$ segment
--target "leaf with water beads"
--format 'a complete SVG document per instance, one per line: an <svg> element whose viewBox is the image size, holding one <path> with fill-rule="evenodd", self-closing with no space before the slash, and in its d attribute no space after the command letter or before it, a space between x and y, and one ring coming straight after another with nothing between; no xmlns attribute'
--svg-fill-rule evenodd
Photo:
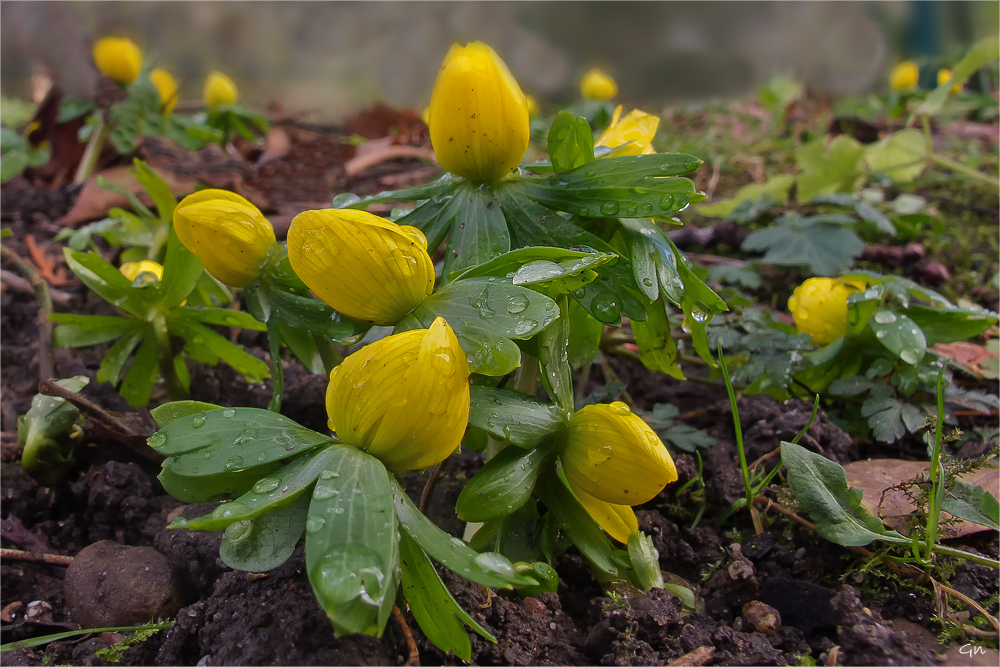
<svg viewBox="0 0 1000 667"><path fill-rule="evenodd" d="M459 517L468 522L483 522L513 513L530 498L542 466L556 454L551 448L541 447L526 451L516 447L508 447L486 463L465 487L456 501L456 511Z"/></svg>
<svg viewBox="0 0 1000 667"><path fill-rule="evenodd" d="M273 569L286 562L293 552L298 541L306 527L306 516L309 506L308 496L300 496L287 507L258 517L252 520L243 520L230 525L225 531L220 548L220 559L229 566L235 569L252 572L265 572Z"/></svg>
<svg viewBox="0 0 1000 667"><path fill-rule="evenodd" d="M915 366L920 362L926 352L927 346L926 340L922 331L908 316L886 309L879 309L873 314L870 325L878 341L887 349L906 363Z"/></svg>

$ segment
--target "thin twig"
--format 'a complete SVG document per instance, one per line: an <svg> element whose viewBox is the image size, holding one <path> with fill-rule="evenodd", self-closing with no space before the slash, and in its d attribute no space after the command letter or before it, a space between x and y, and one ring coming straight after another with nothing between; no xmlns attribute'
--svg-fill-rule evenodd
<svg viewBox="0 0 1000 667"><path fill-rule="evenodd" d="M419 506L420 512L425 514L428 506L433 489L439 479L445 463L445 461L441 461L433 466L430 470L429 476L421 495Z"/></svg>
<svg viewBox="0 0 1000 667"><path fill-rule="evenodd" d="M667 664L671 667L698 667L709 664L714 657L716 649L712 646L701 646Z"/></svg>
<svg viewBox="0 0 1000 667"><path fill-rule="evenodd" d="M0 255L3 259L11 261L28 280L34 290L39 302L39 308L37 316L37 324L39 331L39 353L38 364L40 382L54 376L54 363L52 355L52 344L53 324L49 317L53 312L53 304L48 284L44 281L32 266L11 249L5 246L0 246Z"/></svg>
<svg viewBox="0 0 1000 667"><path fill-rule="evenodd" d="M583 400L586 396L586 387L589 381L591 375L593 364L588 363L583 368L580 375L579 381L576 387L576 391L575 400L579 402Z"/></svg>
<svg viewBox="0 0 1000 667"><path fill-rule="evenodd" d="M404 663L405 667L419 667L420 663L419 654L415 640L409 627L398 606L393 605L391 616L397 628L405 641L408 651L408 656L406 662Z"/></svg>
<svg viewBox="0 0 1000 667"><path fill-rule="evenodd" d="M359 155L347 161L344 166L347 178L353 178L376 164L390 160L402 158L414 158L431 163L436 163L436 158L434 152L426 148L411 146L388 146L383 149Z"/></svg>
<svg viewBox="0 0 1000 667"><path fill-rule="evenodd" d="M604 378L606 383L615 382L620 382L619 378L611 368L606 355L602 355L600 364ZM632 410L636 410L637 406L634 400L626 389L621 390L620 396L629 406Z"/></svg>
<svg viewBox="0 0 1000 667"><path fill-rule="evenodd" d="M724 156L718 156L713 162L712 174L706 188L705 197L706 195L706 200L710 200L715 192L720 176L721 166L724 160Z"/></svg>
<svg viewBox="0 0 1000 667"><path fill-rule="evenodd" d="M4 269L0 269L0 280L9 288L17 292L25 294L34 294L35 291L31 283L15 273ZM49 292L53 303L62 306L67 306L71 303L73 296L67 292L49 287Z"/></svg>
<svg viewBox="0 0 1000 667"><path fill-rule="evenodd" d="M954 596L971 607L990 622L999 634L1000 632L1000 621L988 612L976 601L964 594L935 580L932 576L930 579L935 590L941 598L942 601L941 608L947 615L948 611L947 601L943 598L945 594Z"/></svg>
<svg viewBox="0 0 1000 667"><path fill-rule="evenodd" d="M0 559L7 561L16 561L38 563L57 566L68 567L73 561L73 557L46 553L34 553L12 549L0 549Z"/></svg>

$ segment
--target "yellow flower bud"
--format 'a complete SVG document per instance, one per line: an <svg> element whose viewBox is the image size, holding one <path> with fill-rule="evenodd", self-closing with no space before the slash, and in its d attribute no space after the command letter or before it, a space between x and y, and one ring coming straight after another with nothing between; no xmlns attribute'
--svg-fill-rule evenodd
<svg viewBox="0 0 1000 667"><path fill-rule="evenodd" d="M437 77L429 108L429 127L432 144L439 163L447 171L477 183L493 183L505 177L517 168L527 148L530 133L528 110L524 94L504 63L490 47L475 41L464 47L454 44L446 56Z"/></svg>
<svg viewBox="0 0 1000 667"><path fill-rule="evenodd" d="M621 149L613 152L613 156L630 156L655 153L651 143L656 134L660 119L656 116L634 108L625 118L620 118L623 108L620 104L614 111L611 123L595 144L595 147L604 146L613 149L623 145Z"/></svg>
<svg viewBox="0 0 1000 667"><path fill-rule="evenodd" d="M93 51L93 58L98 69L106 76L122 84L129 84L138 77L142 66L142 55L138 46L132 41L126 38L104 37L95 44Z"/></svg>
<svg viewBox="0 0 1000 667"><path fill-rule="evenodd" d="M401 226L364 211L345 209L304 211L293 218L288 231L288 250L291 267L303 282L322 300L339 312L353 319L377 325L395 325L433 291L435 278L433 263L427 252L427 242L422 232L414 227Z"/></svg>
<svg viewBox="0 0 1000 667"><path fill-rule="evenodd" d="M139 262L131 262L120 265L120 271L129 281L135 281L138 276L145 273L144 280L151 282L154 277L157 280L162 280L163 274L163 266L156 262L148 260L144 260Z"/></svg>
<svg viewBox="0 0 1000 667"><path fill-rule="evenodd" d="M585 74L581 81L581 91L582 95L585 99L601 101L610 100L616 96L618 91L618 87L615 79L595 67Z"/></svg>
<svg viewBox="0 0 1000 667"><path fill-rule="evenodd" d="M236 103L238 96L238 91L236 85L229 77L222 73L217 71L213 71L208 76L205 83L203 93L204 100L210 108L222 105L230 105Z"/></svg>
<svg viewBox="0 0 1000 667"><path fill-rule="evenodd" d="M895 67L892 71L890 77L890 84L893 90L901 91L915 87L918 83L919 79L919 67L914 61L904 61Z"/></svg>
<svg viewBox="0 0 1000 667"><path fill-rule="evenodd" d="M161 102L161 106L164 115L170 114L176 106L178 99L178 87L176 82L172 75L164 69L156 68L151 71L149 75L150 79L159 92Z"/></svg>
<svg viewBox="0 0 1000 667"><path fill-rule="evenodd" d="M562 466L569 484L591 516L616 539L626 543L630 533L636 531L635 519L630 506L647 502L657 495L667 484L677 479L677 473L670 454L652 428L620 401L607 405L603 404L587 406L576 412L570 419L561 456Z"/></svg>
<svg viewBox="0 0 1000 667"><path fill-rule="evenodd" d="M525 98L526 105L529 117L533 117L538 115L539 111L537 100L531 95L526 95Z"/></svg>
<svg viewBox="0 0 1000 667"><path fill-rule="evenodd" d="M951 80L953 75L949 69L942 68L937 73L937 85L940 86ZM952 92L955 93L961 92L963 88L962 84L957 83L952 86Z"/></svg>
<svg viewBox="0 0 1000 667"><path fill-rule="evenodd" d="M200 259L210 274L225 284L235 287L246 287L257 279L276 241L273 228L257 207L241 196L225 190L207 189L188 195L176 207L173 218L174 228L181 243Z"/></svg>
<svg viewBox="0 0 1000 667"><path fill-rule="evenodd" d="M437 318L429 329L414 330L386 337L361 349L350 356L331 373L326 399L330 427L344 443L361 448L379 459L392 471L421 470L443 460L459 446L467 425L470 407L469 368L466 358L452 329L443 318Z"/></svg>
<svg viewBox="0 0 1000 667"><path fill-rule="evenodd" d="M799 332L809 334L817 345L826 345L846 334L848 329L848 312L847 297L865 287L865 283L859 279L842 280L830 278L810 278L797 287L788 301L788 307L794 319L796 328Z"/></svg>

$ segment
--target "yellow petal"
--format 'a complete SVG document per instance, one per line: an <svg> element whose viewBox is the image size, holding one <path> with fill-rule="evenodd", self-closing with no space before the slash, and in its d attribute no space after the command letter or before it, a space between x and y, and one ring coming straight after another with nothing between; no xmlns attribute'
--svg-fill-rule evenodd
<svg viewBox="0 0 1000 667"><path fill-rule="evenodd" d="M947 69L940 69L937 73L937 85L940 86L949 81L951 81L953 75L951 71ZM952 86L952 92L955 93L961 92L963 88L962 84L958 83Z"/></svg>
<svg viewBox="0 0 1000 667"><path fill-rule="evenodd" d="M601 146L612 148L623 147L613 152L613 156L624 156L654 153L651 143L656 134L660 120L657 116L635 109L621 119L621 108L620 104L616 109L611 123L596 143L594 147Z"/></svg>
<svg viewBox="0 0 1000 667"><path fill-rule="evenodd" d="M919 78L919 67L914 61L904 61L894 68L890 76L890 84L893 89L899 91L909 89L914 87L918 84Z"/></svg>
<svg viewBox="0 0 1000 667"><path fill-rule="evenodd" d="M344 442L361 448L379 459L391 470L410 470L426 468L443 460L457 448L464 434L468 419L470 402L468 363L453 331L443 318L437 318L429 329L409 331L384 338L363 348L349 357L331 373L326 402L331 427Z"/></svg>
<svg viewBox="0 0 1000 667"><path fill-rule="evenodd" d="M505 64L490 47L478 41L464 47L454 44L445 58L435 84L429 108L429 127L432 144L439 163L445 170L478 183L493 183L505 177L517 168L527 148L529 137L529 116L525 96Z"/></svg>
<svg viewBox="0 0 1000 667"><path fill-rule="evenodd" d="M139 262L131 262L120 265L120 271L128 280L133 281L141 274L152 274L156 280L162 280L163 274L163 266L156 262L148 260L144 260Z"/></svg>
<svg viewBox="0 0 1000 667"><path fill-rule="evenodd" d="M213 71L208 76L205 83L203 93L204 100L210 108L222 105L228 105L235 104L238 98L238 90L235 84L229 77L222 73L217 71Z"/></svg>
<svg viewBox="0 0 1000 667"><path fill-rule="evenodd" d="M302 212L292 220L288 233L289 260L294 271L318 297L339 312L353 319L379 325L395 325L433 291L435 277L433 263L426 250L426 239L417 228L401 226L364 211L345 209L327 209Z"/></svg>
<svg viewBox="0 0 1000 667"><path fill-rule="evenodd" d="M129 84L138 77L142 66L142 55L138 46L132 41L126 38L104 37L95 44L93 51L94 62L100 71L106 76L122 84Z"/></svg>
<svg viewBox="0 0 1000 667"><path fill-rule="evenodd" d="M638 525L634 512L630 506L613 504L606 502L574 488L575 495L591 517L607 532L618 541L627 544L630 535L638 532Z"/></svg>
<svg viewBox="0 0 1000 667"><path fill-rule="evenodd" d="M178 98L178 87L176 82L172 75L165 70L157 68L152 70L149 75L150 79L159 92L163 114L166 115L170 114L177 104Z"/></svg>
<svg viewBox="0 0 1000 667"><path fill-rule="evenodd" d="M273 228L257 207L241 196L224 190L206 189L185 197L176 207L173 218L175 231L183 245L200 259L210 274L225 284L236 287L246 287L257 279L276 241Z"/></svg>
<svg viewBox="0 0 1000 667"><path fill-rule="evenodd" d="M567 430L561 458L567 479L574 488L613 504L637 505L651 500L669 483L677 479L676 469L668 451L654 431L623 403L617 402L609 405L603 404L586 406L571 417Z"/></svg>
<svg viewBox="0 0 1000 667"><path fill-rule="evenodd" d="M810 278L797 287L788 301L788 307L794 319L796 328L799 332L809 334L817 345L826 345L846 334L848 329L848 310L847 297L865 287L864 279L850 279L846 281L832 278Z"/></svg>
<svg viewBox="0 0 1000 667"><path fill-rule="evenodd" d="M586 99L602 101L611 99L617 95L618 89L616 81L610 76L598 69L594 68L587 72L581 81L581 94Z"/></svg>
<svg viewBox="0 0 1000 667"><path fill-rule="evenodd" d="M537 116L539 112L539 108L536 99L531 95L525 95L525 101L527 110L530 118L531 117Z"/></svg>

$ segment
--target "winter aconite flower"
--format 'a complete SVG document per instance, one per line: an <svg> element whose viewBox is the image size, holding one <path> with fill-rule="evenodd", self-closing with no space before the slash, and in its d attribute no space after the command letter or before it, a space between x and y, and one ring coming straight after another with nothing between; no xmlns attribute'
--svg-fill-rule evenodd
<svg viewBox="0 0 1000 667"><path fill-rule="evenodd" d="M156 88L160 96L162 110L164 115L170 114L176 106L178 99L178 87L176 81L170 73L160 68L155 68L149 74L150 79Z"/></svg>
<svg viewBox="0 0 1000 667"><path fill-rule="evenodd" d="M657 116L645 112L635 108L623 118L620 118L623 108L620 104L614 111L611 123L595 144L595 148L601 146L616 149L612 154L616 156L630 156L655 153L651 143L656 134L660 120Z"/></svg>
<svg viewBox="0 0 1000 667"><path fill-rule="evenodd" d="M890 77L890 85L893 90L900 91L912 88L917 85L919 78L919 67L914 61L904 61L895 67L892 71Z"/></svg>
<svg viewBox="0 0 1000 667"><path fill-rule="evenodd" d="M845 335L848 329L848 310L847 297L865 287L864 281L852 279L847 281L833 278L810 278L797 287L788 301L788 307L794 319L796 328L799 332L809 334L817 345L826 345Z"/></svg>
<svg viewBox="0 0 1000 667"><path fill-rule="evenodd" d="M458 447L464 434L470 410L469 365L452 329L443 318L437 318L429 329L413 330L386 337L365 347L351 355L331 373L326 399L330 427L344 443L361 448L379 459L392 471L421 470L442 461Z"/></svg>
<svg viewBox="0 0 1000 667"><path fill-rule="evenodd" d="M435 277L433 263L427 252L427 242L422 232L414 227L401 226L364 211L345 209L304 211L293 218L288 233L288 252L292 269L317 296L337 311L353 319L377 325L395 325L433 291Z"/></svg>
<svg viewBox="0 0 1000 667"><path fill-rule="evenodd" d="M173 218L174 226L180 242L200 259L209 273L223 283L235 287L246 287L257 279L276 241L273 228L257 207L241 196L225 190L207 189L188 195L176 207Z"/></svg>
<svg viewBox="0 0 1000 667"><path fill-rule="evenodd" d="M138 277L142 277L143 282L150 282L153 280L162 280L164 270L162 265L154 261L147 260L125 263L120 266L120 272L129 280L134 282Z"/></svg>
<svg viewBox="0 0 1000 667"><path fill-rule="evenodd" d="M93 51L94 62L101 73L121 84L129 84L137 78L141 70L142 64L142 55L138 46L132 41L126 38L104 37L95 44Z"/></svg>
<svg viewBox="0 0 1000 667"><path fill-rule="evenodd" d="M429 125L431 141L438 161L445 170L476 183L493 183L505 177L517 168L527 148L529 137L529 114L524 94L504 63L490 47L475 41L467 46L453 45L446 56L437 77L429 108Z"/></svg>
<svg viewBox="0 0 1000 667"><path fill-rule="evenodd" d="M952 71L942 68L937 73L937 85L940 86L952 80ZM962 91L963 87L961 83L957 83L952 86L952 92L957 93Z"/></svg>
<svg viewBox="0 0 1000 667"><path fill-rule="evenodd" d="M639 530L632 506L647 502L657 495L667 484L677 479L677 472L669 452L651 427L620 401L609 404L589 405L576 412L570 420L560 458L567 479L577 497L591 516L613 537L623 543L627 542L629 535Z"/></svg>
<svg viewBox="0 0 1000 667"><path fill-rule="evenodd" d="M525 98L526 107L530 118L537 116L539 112L539 108L536 99L531 95L526 95Z"/></svg>
<svg viewBox="0 0 1000 667"><path fill-rule="evenodd" d="M204 100L209 107L212 108L222 105L232 105L237 101L238 95L238 91L236 85L229 77L222 73L217 71L212 71L208 76L205 83L203 93Z"/></svg>
<svg viewBox="0 0 1000 667"><path fill-rule="evenodd" d="M618 87L615 79L595 67L585 74L581 81L581 94L585 99L601 101L609 100L615 97L618 91Z"/></svg>

